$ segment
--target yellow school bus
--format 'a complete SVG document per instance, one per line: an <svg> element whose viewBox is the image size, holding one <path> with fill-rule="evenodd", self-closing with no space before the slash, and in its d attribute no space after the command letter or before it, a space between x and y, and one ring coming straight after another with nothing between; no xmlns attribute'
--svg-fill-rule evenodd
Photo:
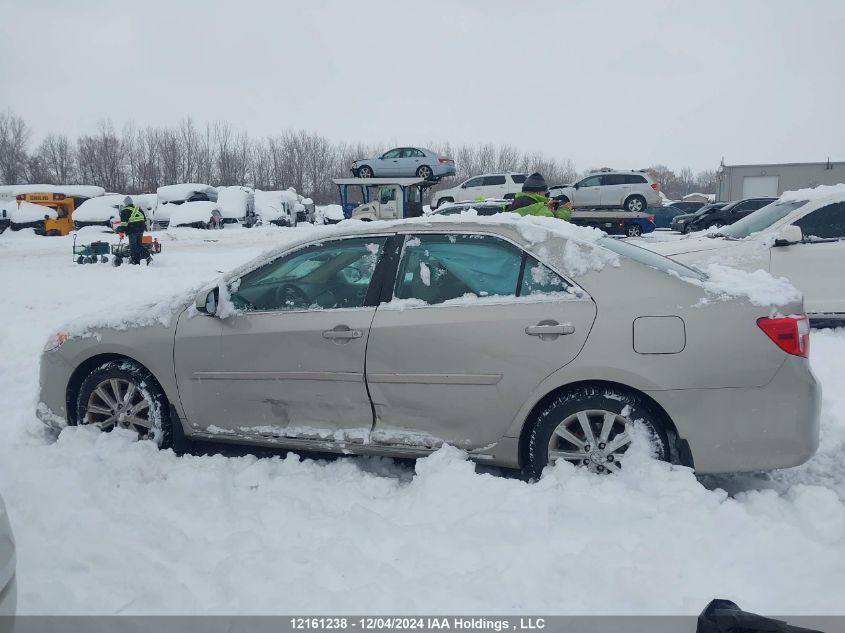
<svg viewBox="0 0 845 633"><path fill-rule="evenodd" d="M18 194L16 198L19 204L24 201L46 207L54 211L56 215L55 219L52 213L46 212L44 218L36 221L26 223L26 226L31 226L37 233L50 236L57 235L63 236L73 230L72 214L76 206L76 198L61 193L39 192ZM12 228L25 228L24 224Z"/></svg>

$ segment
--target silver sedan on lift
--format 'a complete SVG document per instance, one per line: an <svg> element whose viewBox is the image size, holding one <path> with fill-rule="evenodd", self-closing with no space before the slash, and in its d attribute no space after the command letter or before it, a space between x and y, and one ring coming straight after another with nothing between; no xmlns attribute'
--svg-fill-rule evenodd
<svg viewBox="0 0 845 633"><path fill-rule="evenodd" d="M807 362L809 328L799 298L773 309L740 297L712 299L704 274L659 255L556 220L498 217L473 220L447 218L374 223L346 223L281 248L225 275L177 310L169 323L90 329L85 337L62 332L48 342L41 364L40 419L51 425L82 424L134 430L162 446L182 447L193 438L329 452L421 458L447 443L465 450L475 461L521 469L534 478L550 463L561 459L603 474L621 468L633 436L648 437L655 456L711 473L764 470L798 465L812 456L818 444L820 391Z"/></svg>

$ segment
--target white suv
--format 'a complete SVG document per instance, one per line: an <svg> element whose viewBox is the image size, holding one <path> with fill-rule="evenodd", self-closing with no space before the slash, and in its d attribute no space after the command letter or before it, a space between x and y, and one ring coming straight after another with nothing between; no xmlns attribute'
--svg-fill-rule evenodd
<svg viewBox="0 0 845 633"><path fill-rule="evenodd" d="M557 187L550 190L550 196L563 202L571 202L574 208L621 208L631 212L643 212L646 208L662 206L658 185L647 173L630 171L608 171L590 174L570 186Z"/></svg>
<svg viewBox="0 0 845 633"><path fill-rule="evenodd" d="M454 188L437 191L432 194L431 208L435 209L445 202L458 202L473 201L481 199L510 199L517 193L522 191L522 186L526 179L526 174L510 173L497 173L495 174L485 174L472 177Z"/></svg>

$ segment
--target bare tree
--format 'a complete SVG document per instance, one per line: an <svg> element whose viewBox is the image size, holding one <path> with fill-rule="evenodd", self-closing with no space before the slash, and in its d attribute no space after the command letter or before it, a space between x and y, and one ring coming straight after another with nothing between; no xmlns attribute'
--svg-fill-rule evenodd
<svg viewBox="0 0 845 633"><path fill-rule="evenodd" d="M22 118L8 110L0 115L0 177L3 183L10 184L16 184L25 180L27 167L27 150L31 134L30 130Z"/></svg>
<svg viewBox="0 0 845 633"><path fill-rule="evenodd" d="M75 160L73 146L70 140L66 135L50 133L44 138L37 151L37 156L41 165L43 176L35 181L57 184L75 182L76 178L75 169Z"/></svg>

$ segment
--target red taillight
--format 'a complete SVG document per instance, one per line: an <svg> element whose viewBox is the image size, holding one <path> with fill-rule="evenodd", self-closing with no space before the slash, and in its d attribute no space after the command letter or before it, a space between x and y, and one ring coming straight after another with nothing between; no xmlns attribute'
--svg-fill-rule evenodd
<svg viewBox="0 0 845 633"><path fill-rule="evenodd" d="M809 354L809 347L810 329L808 316L802 314L793 316L773 318L762 317L757 320L758 327L780 348L787 353L807 358Z"/></svg>
<svg viewBox="0 0 845 633"><path fill-rule="evenodd" d="M652 223L654 223L654 216L652 215L648 216L647 215L647 219Z"/></svg>
<svg viewBox="0 0 845 633"><path fill-rule="evenodd" d="M654 182L655 183L651 183L651 187L654 191L658 191L659 187L658 183Z"/></svg>
<svg viewBox="0 0 845 633"><path fill-rule="evenodd" d="M439 157L438 160L439 163L449 163L453 162L450 158L444 157Z"/></svg>
<svg viewBox="0 0 845 633"><path fill-rule="evenodd" d="M65 199L65 194L55 193L51 196L54 201L60 201Z"/></svg>
<svg viewBox="0 0 845 633"><path fill-rule="evenodd" d="M24 195L26 194L19 194L16 196L16 200L20 202L21 201L25 201L26 196Z"/></svg>

